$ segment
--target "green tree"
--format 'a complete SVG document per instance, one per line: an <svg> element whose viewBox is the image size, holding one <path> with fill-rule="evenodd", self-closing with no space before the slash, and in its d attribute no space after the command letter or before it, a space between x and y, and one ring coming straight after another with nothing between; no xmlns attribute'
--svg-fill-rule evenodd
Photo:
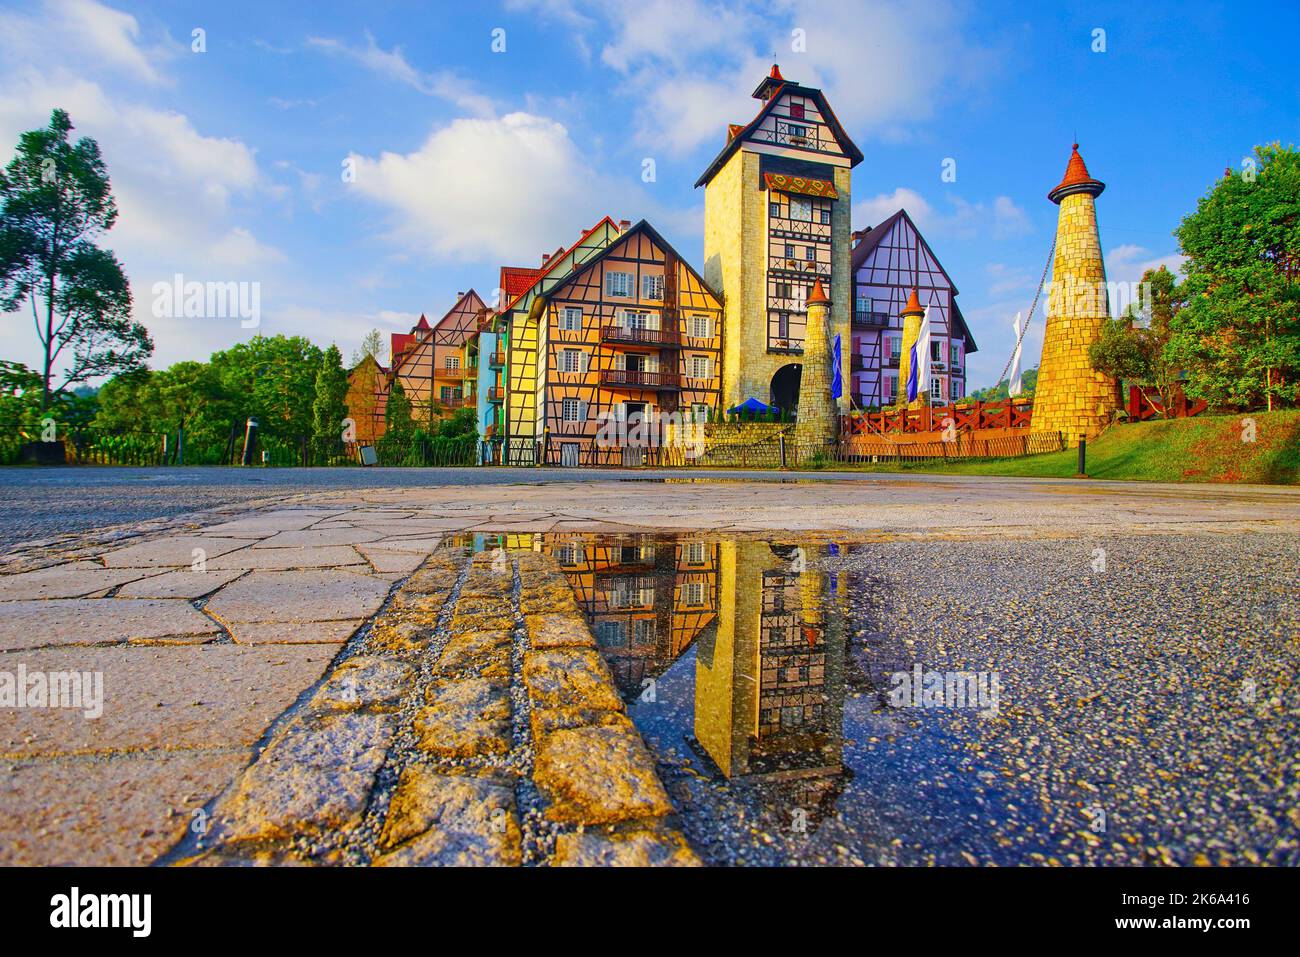
<svg viewBox="0 0 1300 957"><path fill-rule="evenodd" d="M1300 152L1277 144L1255 147L1255 168L1219 179L1175 232L1187 261L1183 293L1186 305L1173 314L1166 359L1186 372L1188 392L1218 406L1245 408L1295 402L1300 377Z"/></svg>
<svg viewBox="0 0 1300 957"><path fill-rule="evenodd" d="M304 337L271 336L259 336L212 355L211 362L226 393L238 401L231 421L240 421L250 415L256 417L265 432L284 437L306 436L313 434L313 410L316 378L323 352Z"/></svg>
<svg viewBox="0 0 1300 957"><path fill-rule="evenodd" d="M353 352L351 360L351 366L356 367L367 357L373 358L378 365L383 366L386 353L383 334L377 329L372 329L362 340L361 347Z"/></svg>
<svg viewBox="0 0 1300 957"><path fill-rule="evenodd" d="M74 384L142 366L154 349L146 327L131 320L131 293L125 273L113 253L96 246L96 239L114 225L117 215L107 170L96 142L88 137L69 143L72 124L66 111L54 109L48 128L22 133L14 158L0 175L0 311L12 312L29 303L43 353L41 409L48 410L53 399ZM62 361L64 382L56 388L52 386L56 365Z"/></svg>
<svg viewBox="0 0 1300 957"><path fill-rule="evenodd" d="M1174 317L1182 306L1182 292L1173 274L1165 266L1143 273L1139 295L1122 316L1105 321L1100 339L1089 347L1089 357L1093 368L1117 380L1154 387L1167 402L1181 370L1166 355Z"/></svg>
<svg viewBox="0 0 1300 957"><path fill-rule="evenodd" d="M342 356L337 346L332 344L324 351L315 382L315 397L313 407L313 436L322 449L332 448L342 435L342 421L347 415L348 376L342 365Z"/></svg>
<svg viewBox="0 0 1300 957"><path fill-rule="evenodd" d="M409 437L414 431L414 424L412 416L412 407L399 378L394 378L388 397L385 412L385 437L392 436L396 438Z"/></svg>

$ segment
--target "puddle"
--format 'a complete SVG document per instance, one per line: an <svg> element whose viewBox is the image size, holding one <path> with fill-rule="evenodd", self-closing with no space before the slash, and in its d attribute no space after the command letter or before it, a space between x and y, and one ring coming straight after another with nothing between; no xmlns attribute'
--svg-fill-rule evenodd
<svg viewBox="0 0 1300 957"><path fill-rule="evenodd" d="M550 533L472 536L473 548L528 547L553 555L567 578L680 814L682 830L710 864L964 863L963 850L985 861L1022 862L1028 849L1051 851L1049 829L1033 812L1033 798L1004 775L1005 753L995 763L979 742L991 723L974 710L925 713L890 706L891 675L914 668L904 645L883 629L887 596L866 574L840 570L856 551L872 545L829 542L825 536L757 539ZM1019 829L1013 854L1002 847L1001 832L1011 818Z"/></svg>

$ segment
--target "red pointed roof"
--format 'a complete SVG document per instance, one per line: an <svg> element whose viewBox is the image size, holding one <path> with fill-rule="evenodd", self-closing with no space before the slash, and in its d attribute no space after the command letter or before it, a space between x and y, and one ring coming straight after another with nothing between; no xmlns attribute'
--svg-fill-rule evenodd
<svg viewBox="0 0 1300 957"><path fill-rule="evenodd" d="M911 291L909 298L903 309L900 313L900 316L904 316L916 314L923 314L924 310L919 301L918 290L914 287Z"/></svg>
<svg viewBox="0 0 1300 957"><path fill-rule="evenodd" d="M779 69L779 65L774 63L769 74L770 78L784 82L784 78Z"/></svg>
<svg viewBox="0 0 1300 957"><path fill-rule="evenodd" d="M830 303L831 301L825 292L819 278L817 278L809 295L805 301L807 305Z"/></svg>
<svg viewBox="0 0 1300 957"><path fill-rule="evenodd" d="M431 328L426 317L422 312L415 327L415 330L430 330Z"/></svg>
<svg viewBox="0 0 1300 957"><path fill-rule="evenodd" d="M1105 184L1092 178L1079 152L1079 145L1076 141L1072 148L1072 152L1063 180L1047 196L1053 202L1059 204L1062 198L1073 193L1086 192L1094 196L1098 195L1105 189Z"/></svg>

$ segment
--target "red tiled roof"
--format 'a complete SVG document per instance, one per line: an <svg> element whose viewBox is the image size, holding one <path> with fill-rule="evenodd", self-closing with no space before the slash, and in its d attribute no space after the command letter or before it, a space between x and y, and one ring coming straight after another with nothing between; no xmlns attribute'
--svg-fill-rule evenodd
<svg viewBox="0 0 1300 957"><path fill-rule="evenodd" d="M539 271L537 278L516 296L511 297L508 303L503 311L508 311L544 277L554 271L561 261L575 250L602 226L607 223L617 229L618 224L607 215L589 229L583 232L577 241L567 249L561 248L547 260L546 264Z"/></svg>
<svg viewBox="0 0 1300 957"><path fill-rule="evenodd" d="M1092 178L1078 150L1079 144L1075 142L1072 147L1072 153L1063 180L1047 196L1055 203L1070 192L1087 191L1098 195L1104 188L1104 184Z"/></svg>
<svg viewBox="0 0 1300 957"><path fill-rule="evenodd" d="M541 275L544 270L521 267L503 267L501 269L501 285L507 301L512 300L532 286Z"/></svg>
<svg viewBox="0 0 1300 957"><path fill-rule="evenodd" d="M390 360L392 369L396 369L400 364L402 358L407 349L412 345L416 337L412 334L407 334L393 333L391 336L391 356Z"/></svg>

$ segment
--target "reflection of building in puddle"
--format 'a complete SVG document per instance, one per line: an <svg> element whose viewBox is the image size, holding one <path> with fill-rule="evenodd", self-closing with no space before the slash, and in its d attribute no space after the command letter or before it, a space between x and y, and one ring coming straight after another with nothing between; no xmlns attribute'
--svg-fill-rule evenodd
<svg viewBox="0 0 1300 957"><path fill-rule="evenodd" d="M543 547L558 559L623 694L639 694L691 645L716 616L718 544L701 541L671 541L644 539L613 540L589 535L547 535Z"/></svg>
<svg viewBox="0 0 1300 957"><path fill-rule="evenodd" d="M614 537L583 532L509 536L505 547L539 548L555 557L568 580L622 692L628 698L639 695L693 644L697 645L693 737L725 777L760 786L787 820L801 809L812 827L830 813L845 782L842 727L846 682L845 588L839 578L814 567L834 546L778 545L760 541L712 542L644 536ZM475 547L496 547L495 535Z"/></svg>
<svg viewBox="0 0 1300 957"><path fill-rule="evenodd" d="M783 548L760 542L730 542L720 545L718 583L720 622L698 643L695 694L695 732L697 740L726 776L767 784L793 807L805 809L812 824L829 812L844 783L842 720L844 697L845 630L840 581L808 566L826 553L824 547Z"/></svg>

